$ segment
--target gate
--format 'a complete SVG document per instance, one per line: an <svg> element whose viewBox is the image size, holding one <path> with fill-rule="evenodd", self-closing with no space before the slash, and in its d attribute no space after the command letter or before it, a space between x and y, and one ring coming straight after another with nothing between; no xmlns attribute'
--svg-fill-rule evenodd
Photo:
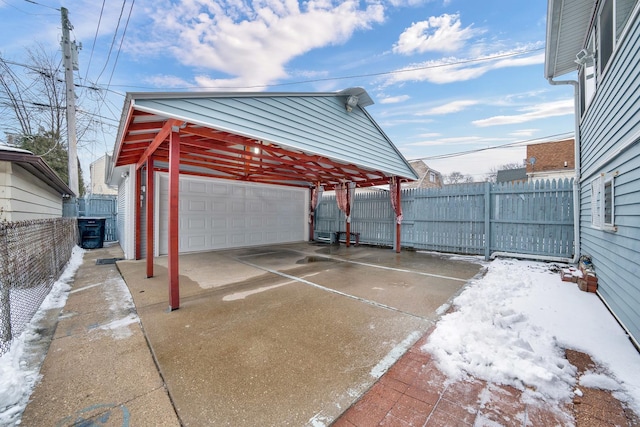
<svg viewBox="0 0 640 427"><path fill-rule="evenodd" d="M117 233L117 195L91 195L84 198L78 199L73 198L64 200L63 205L63 217L96 217L105 218L105 232L104 241L109 242L118 240Z"/></svg>
<svg viewBox="0 0 640 427"><path fill-rule="evenodd" d="M78 216L83 217L96 217L105 218L105 232L104 241L108 242L117 240L117 196L103 195L92 195L78 200L79 204L79 209Z"/></svg>

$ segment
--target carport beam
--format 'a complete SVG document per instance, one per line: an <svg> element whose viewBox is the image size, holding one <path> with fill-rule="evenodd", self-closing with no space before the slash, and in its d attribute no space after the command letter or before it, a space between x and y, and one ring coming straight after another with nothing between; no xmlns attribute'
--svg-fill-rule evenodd
<svg viewBox="0 0 640 427"><path fill-rule="evenodd" d="M180 143L179 128L174 126L170 135L169 146L169 200L168 229L169 233L168 244L168 264L169 286L169 310L172 311L178 309L180 304L179 299L179 264L178 260L179 244L179 178L180 156Z"/></svg>

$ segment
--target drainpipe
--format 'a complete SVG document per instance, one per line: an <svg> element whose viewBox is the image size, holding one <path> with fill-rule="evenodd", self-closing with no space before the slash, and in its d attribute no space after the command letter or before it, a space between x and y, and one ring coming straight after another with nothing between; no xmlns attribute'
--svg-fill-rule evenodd
<svg viewBox="0 0 640 427"><path fill-rule="evenodd" d="M574 221L574 254L573 258L546 256L539 256L527 254L521 254L505 252L496 252L492 253L490 258L494 259L498 256L541 260L546 261L554 261L571 263L576 264L580 257L580 194L580 170L581 166L580 157L580 135L579 128L580 120L579 85L578 81L574 80L554 81L552 77L546 77L550 85L572 85L574 89L574 117L575 115L574 125L575 129L574 134L574 151L575 173L573 187Z"/></svg>

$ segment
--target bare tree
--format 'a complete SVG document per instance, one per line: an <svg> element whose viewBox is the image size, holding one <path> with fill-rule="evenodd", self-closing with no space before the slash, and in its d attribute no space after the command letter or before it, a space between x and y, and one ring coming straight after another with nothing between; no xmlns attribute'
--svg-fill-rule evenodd
<svg viewBox="0 0 640 427"><path fill-rule="evenodd" d="M41 45L33 49L27 49L28 63L23 64L10 61L0 56L0 95L3 99L0 111L7 118L5 132L10 134L23 135L35 135L39 133L45 133L62 140L66 136L65 85L64 80L61 76L63 69L57 52L51 53L46 51Z"/></svg>
<svg viewBox="0 0 640 427"><path fill-rule="evenodd" d="M471 183L474 181L472 176L470 175L465 175L460 172L456 171L454 171L444 177L445 183L448 184Z"/></svg>
<svg viewBox="0 0 640 427"><path fill-rule="evenodd" d="M65 82L62 77L63 69L58 52L48 53L41 45L27 51L29 63L23 64L11 61L0 56L0 113L4 119L3 123L8 142L42 156L61 178L68 176L67 166L66 129L66 115ZM79 122L78 134L82 135L87 129L88 123ZM83 194L83 186L81 182L80 189Z"/></svg>

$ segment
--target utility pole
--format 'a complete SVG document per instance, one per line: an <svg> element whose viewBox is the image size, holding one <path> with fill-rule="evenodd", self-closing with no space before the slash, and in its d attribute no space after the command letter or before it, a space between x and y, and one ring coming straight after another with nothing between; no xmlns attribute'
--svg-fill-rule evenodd
<svg viewBox="0 0 640 427"><path fill-rule="evenodd" d="M75 42L70 42L70 30L73 28L68 18L68 10L61 6L62 41L63 63L65 71L66 99L67 136L68 154L69 187L75 194L77 198L80 194L79 187L77 147L76 124L75 92L74 87L73 71L78 70L77 59L77 46Z"/></svg>

